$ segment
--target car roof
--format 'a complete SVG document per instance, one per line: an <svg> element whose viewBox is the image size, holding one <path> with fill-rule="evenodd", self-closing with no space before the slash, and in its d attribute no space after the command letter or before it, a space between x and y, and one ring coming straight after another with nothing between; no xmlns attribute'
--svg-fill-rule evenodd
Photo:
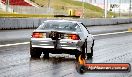
<svg viewBox="0 0 132 77"><path fill-rule="evenodd" d="M43 22L68 22L77 23L81 23L81 22L69 20L47 20Z"/></svg>

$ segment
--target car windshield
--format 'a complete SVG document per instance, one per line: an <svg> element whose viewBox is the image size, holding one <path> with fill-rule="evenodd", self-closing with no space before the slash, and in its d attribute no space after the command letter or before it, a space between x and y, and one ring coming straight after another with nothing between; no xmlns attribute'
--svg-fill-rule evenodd
<svg viewBox="0 0 132 77"><path fill-rule="evenodd" d="M75 31L80 31L80 28L77 23L67 22L57 22L51 21L53 22L46 22L41 25L36 29L39 30L51 30L49 29L53 30L51 29L56 30L62 30Z"/></svg>

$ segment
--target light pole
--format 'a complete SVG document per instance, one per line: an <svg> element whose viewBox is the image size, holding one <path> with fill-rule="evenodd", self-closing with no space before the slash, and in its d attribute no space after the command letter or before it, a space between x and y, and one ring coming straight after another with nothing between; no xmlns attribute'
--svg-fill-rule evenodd
<svg viewBox="0 0 132 77"><path fill-rule="evenodd" d="M50 0L48 0L48 12L50 12Z"/></svg>
<svg viewBox="0 0 132 77"><path fill-rule="evenodd" d="M131 17L131 0L130 1L129 12L129 17Z"/></svg>
<svg viewBox="0 0 132 77"><path fill-rule="evenodd" d="M85 12L84 8L85 10L84 2L86 1L82 0L82 8L83 6L82 13L82 18L84 18L84 10Z"/></svg>
<svg viewBox="0 0 132 77"><path fill-rule="evenodd" d="M104 18L107 18L107 0L104 0Z"/></svg>
<svg viewBox="0 0 132 77"><path fill-rule="evenodd" d="M9 0L6 0L6 12L8 12L9 8Z"/></svg>
<svg viewBox="0 0 132 77"><path fill-rule="evenodd" d="M119 0L119 17L121 17L121 0Z"/></svg>

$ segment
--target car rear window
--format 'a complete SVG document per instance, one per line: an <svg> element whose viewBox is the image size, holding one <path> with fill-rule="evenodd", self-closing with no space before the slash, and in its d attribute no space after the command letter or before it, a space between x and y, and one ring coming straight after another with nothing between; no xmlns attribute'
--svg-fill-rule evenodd
<svg viewBox="0 0 132 77"><path fill-rule="evenodd" d="M38 27L37 30L51 30L49 29L54 30L62 30L75 31L80 31L81 30L78 24L77 23L67 22L57 22L51 21L53 22L45 22Z"/></svg>

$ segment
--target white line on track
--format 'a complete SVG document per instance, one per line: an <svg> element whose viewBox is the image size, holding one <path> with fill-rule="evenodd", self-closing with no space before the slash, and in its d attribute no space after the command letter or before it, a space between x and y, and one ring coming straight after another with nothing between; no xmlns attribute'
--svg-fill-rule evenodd
<svg viewBox="0 0 132 77"><path fill-rule="evenodd" d="M6 47L11 46L22 45L29 44L29 42L21 42L23 43L18 43L10 44L0 45L0 47Z"/></svg>
<svg viewBox="0 0 132 77"><path fill-rule="evenodd" d="M122 31L124 32L119 32L107 33L102 34L92 35L95 37L96 36L100 36L109 35L118 34L129 33L129 31ZM21 42L23 43L18 43L10 44L0 45L0 47L7 47L11 46L22 45L29 44L31 42Z"/></svg>
<svg viewBox="0 0 132 77"><path fill-rule="evenodd" d="M118 34L129 33L129 31L124 31L122 32L118 32L108 33L102 34L92 35L94 36L98 36L111 35Z"/></svg>

